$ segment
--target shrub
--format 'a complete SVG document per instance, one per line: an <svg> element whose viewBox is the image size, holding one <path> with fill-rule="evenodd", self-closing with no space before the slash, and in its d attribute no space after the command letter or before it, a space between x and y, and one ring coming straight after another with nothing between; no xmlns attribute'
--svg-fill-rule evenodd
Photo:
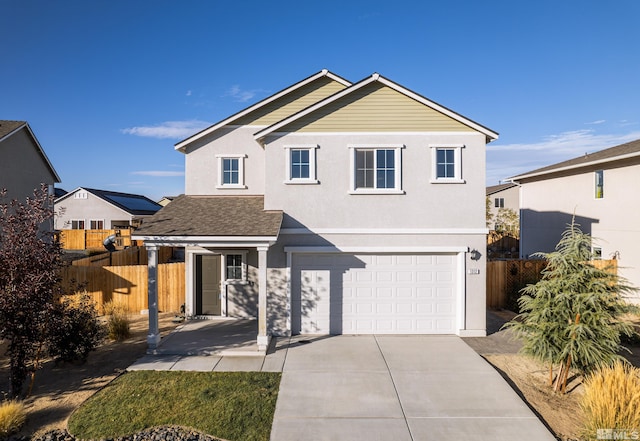
<svg viewBox="0 0 640 441"><path fill-rule="evenodd" d="M107 323L108 335L111 340L122 341L130 337L130 325L126 309L123 305L110 301L104 305L105 312L109 317Z"/></svg>
<svg viewBox="0 0 640 441"><path fill-rule="evenodd" d="M74 361L85 361L89 353L97 347L104 338L106 333L104 326L99 322L95 305L90 296L86 294L79 294L67 297L60 301L56 306L49 336L49 355L57 359L69 362Z"/></svg>
<svg viewBox="0 0 640 441"><path fill-rule="evenodd" d="M586 378L584 385L584 393L581 404L585 417L585 438L590 439L598 439L598 431L606 430L625 431L629 434L640 432L640 369L618 361L612 365L601 368Z"/></svg>
<svg viewBox="0 0 640 441"><path fill-rule="evenodd" d="M14 400L6 401L0 404L0 437L6 437L18 431L24 423L26 419L26 410L22 402Z"/></svg>

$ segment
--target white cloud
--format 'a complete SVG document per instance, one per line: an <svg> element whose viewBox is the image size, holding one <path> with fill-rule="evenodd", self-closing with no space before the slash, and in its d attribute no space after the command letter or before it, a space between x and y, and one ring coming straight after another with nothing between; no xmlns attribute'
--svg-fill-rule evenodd
<svg viewBox="0 0 640 441"><path fill-rule="evenodd" d="M621 134L598 134L592 129L565 132L545 137L541 141L532 143L512 144L501 145L493 143L487 146L487 185L494 185L506 178L577 157L586 153L591 153L638 139L640 139L640 130Z"/></svg>
<svg viewBox="0 0 640 441"><path fill-rule="evenodd" d="M234 85L223 95L232 97L235 101L244 103L254 98L256 94L263 91L259 89L251 90L245 90L241 89L239 85Z"/></svg>
<svg viewBox="0 0 640 441"><path fill-rule="evenodd" d="M192 95L192 91L190 90L189 89L186 93L186 96L190 96Z"/></svg>
<svg viewBox="0 0 640 441"><path fill-rule="evenodd" d="M184 171L135 171L130 174L136 175L156 177L177 177L185 175Z"/></svg>
<svg viewBox="0 0 640 441"><path fill-rule="evenodd" d="M590 122L584 123L587 125L597 125L602 124L606 122L606 120L600 119L602 120L597 120Z"/></svg>
<svg viewBox="0 0 640 441"><path fill-rule="evenodd" d="M121 130L122 133L136 136L157 138L162 139L184 139L210 126L210 123L198 120L190 120L186 121L169 121L153 126L139 126L127 128Z"/></svg>

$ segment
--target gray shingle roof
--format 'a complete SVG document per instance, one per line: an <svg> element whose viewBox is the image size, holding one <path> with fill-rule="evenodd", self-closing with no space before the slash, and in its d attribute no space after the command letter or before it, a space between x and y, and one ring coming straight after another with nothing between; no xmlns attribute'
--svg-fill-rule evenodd
<svg viewBox="0 0 640 441"><path fill-rule="evenodd" d="M504 183L506 184L501 184L493 186L486 187L486 195L488 196L490 195L506 189L511 188L517 185L518 184L512 183Z"/></svg>
<svg viewBox="0 0 640 441"><path fill-rule="evenodd" d="M585 165L608 160L614 160L619 157L640 152L640 140L636 140L630 142L585 155L565 161L544 167L525 173L524 173L512 178L515 179L524 176L543 174L557 170L567 168L576 168Z"/></svg>
<svg viewBox="0 0 640 441"><path fill-rule="evenodd" d="M269 211L264 209L264 196L193 196L181 195L150 218L145 219L141 227L134 232L136 236L240 236L268 236L273 237L278 236L284 213L278 210Z"/></svg>

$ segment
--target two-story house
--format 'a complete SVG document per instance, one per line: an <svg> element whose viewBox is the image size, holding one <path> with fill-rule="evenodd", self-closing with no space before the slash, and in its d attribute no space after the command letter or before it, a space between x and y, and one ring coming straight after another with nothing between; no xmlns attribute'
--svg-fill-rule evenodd
<svg viewBox="0 0 640 441"><path fill-rule="evenodd" d="M149 251L150 347L159 343L155 279L158 246L186 246L186 315L193 316L258 317L258 345L265 349L271 335L310 334L430 334L485 335L485 147L499 134L376 73L354 84L325 69L225 119L175 145L185 155L186 173L185 193L144 223L133 238L143 240Z"/></svg>
<svg viewBox="0 0 640 441"><path fill-rule="evenodd" d="M538 252L552 252L559 241L563 232L574 218L581 230L596 239L593 244L593 253L598 258L619 260L617 271L635 287L640 289L640 253L636 247L640 242L640 213L634 192L640 184L640 139L627 143L584 155L515 176L511 179L520 185L521 192L520 205L520 255L524 258ZM638 293L633 301L640 301Z"/></svg>

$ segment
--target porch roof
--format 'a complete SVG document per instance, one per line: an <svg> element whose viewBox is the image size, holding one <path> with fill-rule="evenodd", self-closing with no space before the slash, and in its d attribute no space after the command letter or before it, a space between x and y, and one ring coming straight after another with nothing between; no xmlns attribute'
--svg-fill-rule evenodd
<svg viewBox="0 0 640 441"><path fill-rule="evenodd" d="M151 241L166 238L186 237L197 238L214 237L218 238L227 237L231 239L267 237L274 238L278 236L284 212L277 210L264 210L264 196L201 196L181 195L151 217L145 219L141 227L136 230L133 239Z"/></svg>

